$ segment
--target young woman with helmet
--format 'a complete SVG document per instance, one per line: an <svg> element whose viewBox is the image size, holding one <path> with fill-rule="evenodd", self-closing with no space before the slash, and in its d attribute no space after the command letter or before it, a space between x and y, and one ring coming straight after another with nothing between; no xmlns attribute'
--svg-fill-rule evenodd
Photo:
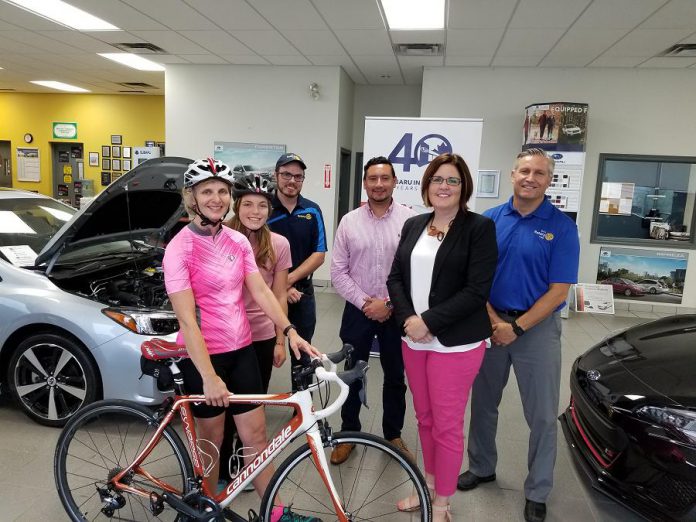
<svg viewBox="0 0 696 522"><path fill-rule="evenodd" d="M174 237L166 248L163 264L166 288L181 328L176 342L186 346L189 356L179 364L188 393L205 395L205 403L193 407L200 438L211 442L210 453L213 460L207 479L211 489L215 490L219 472L219 450L224 434L224 422L229 393L263 393L263 385L252 343L251 330L244 306L243 289L247 290L263 312L288 337L290 348L299 356L300 351L316 356L321 354L298 335L258 270L251 245L246 236L221 224L230 207L230 189L234 181L232 172L227 165L209 158L192 163L185 174L183 200L192 222ZM266 431L264 410L254 405L232 405L228 407L233 414L240 437L245 445L260 451L266 446ZM274 472L270 465L253 481L257 491L261 496ZM283 515L281 508L274 521Z"/></svg>

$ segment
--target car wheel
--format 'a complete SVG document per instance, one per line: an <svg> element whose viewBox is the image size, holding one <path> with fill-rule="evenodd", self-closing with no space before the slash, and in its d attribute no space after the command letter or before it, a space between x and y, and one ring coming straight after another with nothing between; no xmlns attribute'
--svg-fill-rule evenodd
<svg viewBox="0 0 696 522"><path fill-rule="evenodd" d="M649 293L652 294L656 294L657 292L655 288L653 287L652 286L649 290Z"/></svg>
<svg viewBox="0 0 696 522"><path fill-rule="evenodd" d="M83 347L71 339L54 334L46 333L29 337L20 343L10 360L8 371L8 383L17 402L23 411L33 420L41 424L57 427L63 426L78 409L96 399L97 393L97 370L95 364L86 353Z"/></svg>
<svg viewBox="0 0 696 522"><path fill-rule="evenodd" d="M631 290L629 289L625 289L624 294L624 295L629 296L633 295L632 294Z"/></svg>

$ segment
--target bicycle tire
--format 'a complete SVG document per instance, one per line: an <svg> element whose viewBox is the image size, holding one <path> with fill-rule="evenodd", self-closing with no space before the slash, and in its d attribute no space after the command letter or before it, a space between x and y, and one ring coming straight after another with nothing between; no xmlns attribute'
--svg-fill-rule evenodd
<svg viewBox="0 0 696 522"><path fill-rule="evenodd" d="M125 492L121 493L125 501L125 506L116 509L111 518L101 511L105 505L96 487L109 489L107 483L109 475L129 465L148 442L159 424L150 410L138 404L120 400L113 400L94 403L78 411L66 425L58 441L54 461L55 482L61 502L72 521L103 519L122 520L177 520L178 513L165 503L163 512L156 516L149 510L149 499ZM166 427L159 442L141 465L143 469L184 493L188 490L193 471L187 449L171 425ZM129 480L145 491L162 492L154 483L138 473Z"/></svg>
<svg viewBox="0 0 696 522"><path fill-rule="evenodd" d="M399 512L396 507L397 501L415 493L420 503L420 521L429 522L432 516L430 499L424 478L417 466L400 450L379 437L367 433L355 432L339 432L323 445L333 482L345 511L350 513L348 520L409 521L418 513ZM275 506L272 500L279 494L284 505L291 507L292 512L300 515L316 517L323 522L338 520L326 488L314 463L309 445L304 444L283 461L272 478L262 500L260 520L270 522L271 512ZM345 462L339 465L332 465L329 460L331 449L341 443L355 444L355 448Z"/></svg>

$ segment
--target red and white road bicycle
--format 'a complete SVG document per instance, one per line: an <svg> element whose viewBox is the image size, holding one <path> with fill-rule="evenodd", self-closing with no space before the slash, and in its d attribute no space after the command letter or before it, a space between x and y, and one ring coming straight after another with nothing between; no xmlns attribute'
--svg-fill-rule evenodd
<svg viewBox="0 0 696 522"><path fill-rule="evenodd" d="M321 521L351 522L361 520L395 521L412 520L413 513L401 513L396 508L397 500L415 494L420 502L420 521L431 521L431 505L425 481L415 464L398 449L379 437L359 432L332 432L326 418L339 410L347 397L350 384L363 380L362 392L366 391L366 362L358 361L349 372L336 373L336 364L346 358L353 349L347 345L339 352L315 360L292 377L300 386L313 373L317 382L293 393L248 395L230 394L230 404L254 404L295 409L296 415L271 438L262 453L245 456L245 464L220 493L210 491L203 478L211 460L204 445L197 437L190 403L204 401L203 395L186 395L176 362L184 353L172 343L154 339L143 344L142 353L146 359L157 362L157 370L173 372L175 394L155 411L128 401L100 401L77 412L65 426L57 445L54 467L56 484L62 504L72 521L113 518L117 520L238 521L258 520L269 521L277 497L295 513L315 517ZM234 500L261 470L292 445L297 447L279 465L262 499L258 517L251 510L246 518L233 511ZM336 466L328 464L331 449L341 443L355 444L355 448L346 462ZM314 410L311 389L321 391L321 409ZM337 398L330 404L331 382L341 390ZM173 425L177 416L182 420L180 425ZM302 435L307 442L300 445Z"/></svg>

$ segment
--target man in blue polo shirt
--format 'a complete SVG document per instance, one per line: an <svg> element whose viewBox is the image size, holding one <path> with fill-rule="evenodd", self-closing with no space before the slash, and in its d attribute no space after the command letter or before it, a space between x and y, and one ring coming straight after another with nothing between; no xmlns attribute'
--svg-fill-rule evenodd
<svg viewBox="0 0 696 522"><path fill-rule="evenodd" d="M272 231L282 235L288 239L290 245L292 264L288 277L288 318L295 325L300 336L310 342L314 333L316 322L316 308L312 275L324 262L327 249L325 228L322 213L317 204L305 198L300 194L305 176L306 165L299 155L292 153L283 154L277 161L275 171L277 186L276 196L273 201L271 216L267 223ZM301 364L291 352L292 366ZM308 357L303 355L302 363L308 362Z"/></svg>
<svg viewBox="0 0 696 522"><path fill-rule="evenodd" d="M487 307L493 328L492 345L486 352L482 366L472 388L471 413L468 454L470 469L458 477L459 490L471 490L481 483L494 481L497 460L496 437L499 404L512 366L518 383L525 417L530 429L528 456L528 474L524 486L526 500L524 515L526 522L542 522L546 515L546 501L552 488L556 449L561 367L561 320L559 312L564 306L570 285L576 283L579 258L579 241L576 224L550 203L544 195L552 180L554 161L542 149L528 149L518 154L512 173L513 195L510 201L483 213L495 221L499 255L497 269Z"/></svg>

